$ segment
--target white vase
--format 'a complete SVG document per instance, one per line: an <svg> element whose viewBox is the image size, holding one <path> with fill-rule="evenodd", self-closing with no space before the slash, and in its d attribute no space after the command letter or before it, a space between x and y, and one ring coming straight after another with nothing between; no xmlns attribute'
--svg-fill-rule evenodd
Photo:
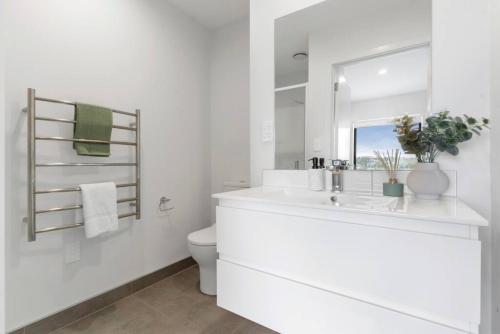
<svg viewBox="0 0 500 334"><path fill-rule="evenodd" d="M407 185L417 198L422 199L439 199L441 195L447 191L449 186L449 178L439 167L439 163L418 163L414 169L409 174L407 180Z"/></svg>

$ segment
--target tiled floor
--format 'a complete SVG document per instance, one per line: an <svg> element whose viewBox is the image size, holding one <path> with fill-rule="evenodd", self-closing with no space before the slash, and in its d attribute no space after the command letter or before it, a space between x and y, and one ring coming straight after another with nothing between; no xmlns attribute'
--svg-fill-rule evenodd
<svg viewBox="0 0 500 334"><path fill-rule="evenodd" d="M54 332L51 334L122 334L167 334L171 333L180 334L269 334L274 332L250 321L217 307L215 298L201 294L198 289L199 281L198 267L193 267L178 274L161 281L137 293L103 309L87 317Z"/></svg>

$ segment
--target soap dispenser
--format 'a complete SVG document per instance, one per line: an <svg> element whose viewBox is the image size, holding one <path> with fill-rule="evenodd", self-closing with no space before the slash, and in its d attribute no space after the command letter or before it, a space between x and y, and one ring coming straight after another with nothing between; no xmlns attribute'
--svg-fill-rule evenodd
<svg viewBox="0 0 500 334"><path fill-rule="evenodd" d="M316 156L311 159L308 160L313 162L312 163L312 168L308 170L308 179L309 189L315 191L323 191L325 186L324 179L324 168L320 168L319 163L318 165L319 160Z"/></svg>

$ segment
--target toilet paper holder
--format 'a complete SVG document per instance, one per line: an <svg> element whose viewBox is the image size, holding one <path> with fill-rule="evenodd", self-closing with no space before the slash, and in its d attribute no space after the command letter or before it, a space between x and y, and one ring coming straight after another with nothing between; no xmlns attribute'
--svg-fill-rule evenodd
<svg viewBox="0 0 500 334"><path fill-rule="evenodd" d="M164 196L163 195L160 199L158 207L158 210L161 212L165 212L175 209L172 207L167 207L167 205L171 200L171 199Z"/></svg>

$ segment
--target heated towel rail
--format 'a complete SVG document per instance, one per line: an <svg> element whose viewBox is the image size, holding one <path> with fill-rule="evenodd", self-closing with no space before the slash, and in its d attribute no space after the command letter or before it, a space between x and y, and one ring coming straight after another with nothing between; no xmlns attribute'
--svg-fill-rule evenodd
<svg viewBox="0 0 500 334"><path fill-rule="evenodd" d="M135 197L120 199L116 203L135 203L135 211L130 213L120 214L118 218L134 217L140 220L141 212L140 153L140 110L137 109L134 113L117 110L112 110L113 113L125 115L135 118L134 126L123 126L113 125L113 128L131 131L135 132L135 142L121 141L106 141L44 136L40 136L36 134L36 121L43 121L75 124L75 120L47 117L43 117L36 114L36 102L38 101L68 105L72 106L76 108L76 103L72 102L47 98L36 96L36 90L29 87L27 96L28 98L27 116L28 150L28 171L27 175L28 195L28 215L26 219L28 224L28 241L35 241L37 234L80 227L84 226L84 222L80 223L37 229L37 215L42 214L64 211L81 209L83 205L78 205L38 210L36 206L37 195L58 193L77 192L81 190L79 187L52 189L38 189L36 182L36 175L37 168L50 167L100 166L131 166L135 167L135 182L129 183L117 184L117 188L135 187ZM135 162L131 163L66 163L62 162L48 163L37 163L36 158L36 141L57 141L66 142L99 143L115 145L125 145L135 147Z"/></svg>

